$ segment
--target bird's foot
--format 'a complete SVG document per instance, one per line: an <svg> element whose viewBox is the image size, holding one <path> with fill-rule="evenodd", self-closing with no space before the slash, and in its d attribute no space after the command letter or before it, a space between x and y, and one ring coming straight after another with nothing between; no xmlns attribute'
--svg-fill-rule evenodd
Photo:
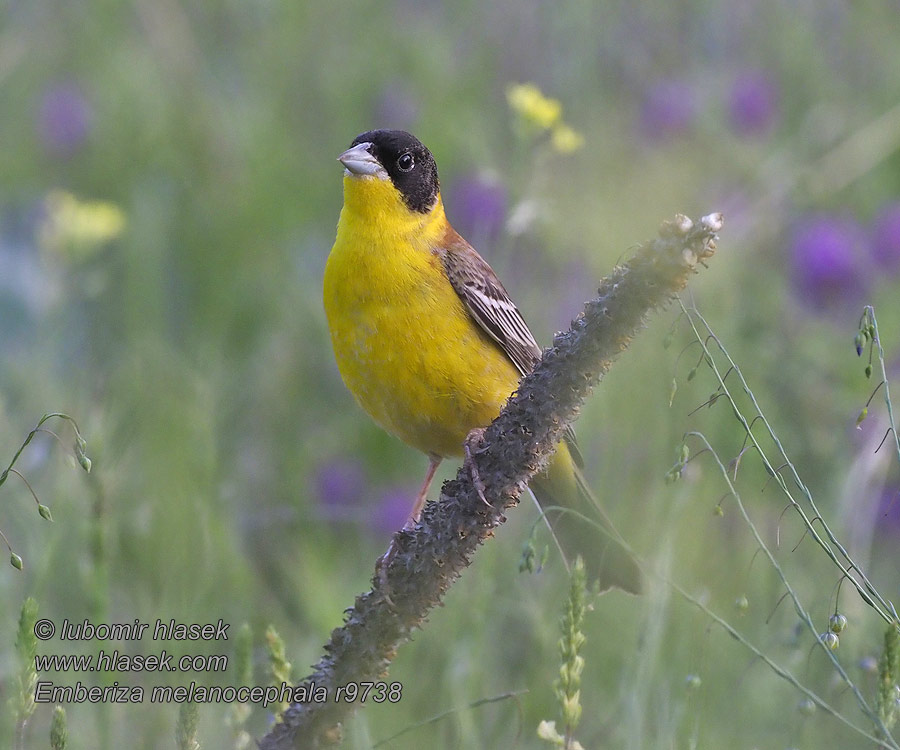
<svg viewBox="0 0 900 750"><path fill-rule="evenodd" d="M495 508L486 500L485 493L485 487L482 481L476 464L473 457L473 446L476 447L482 440L486 428L475 428L469 432L464 442L464 449L465 459L464 464L468 469L472 478L474 486L479 497L483 503L492 509Z"/></svg>
<svg viewBox="0 0 900 750"><path fill-rule="evenodd" d="M391 587L387 575L388 568L396 556L399 550L397 545L395 536L391 541L386 551L376 562L376 576L378 583L378 589L385 602L393 609L395 606L390 595Z"/></svg>

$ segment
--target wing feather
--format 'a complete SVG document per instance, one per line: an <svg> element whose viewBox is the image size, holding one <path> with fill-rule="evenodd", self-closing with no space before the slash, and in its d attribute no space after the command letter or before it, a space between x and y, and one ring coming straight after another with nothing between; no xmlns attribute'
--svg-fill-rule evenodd
<svg viewBox="0 0 900 750"><path fill-rule="evenodd" d="M541 355L541 350L522 316L493 270L461 236L454 232L443 245L442 260L452 285L474 319L504 351L522 375L531 372Z"/></svg>
<svg viewBox="0 0 900 750"><path fill-rule="evenodd" d="M439 253L451 284L476 322L503 350L522 375L530 373L541 358L542 351L521 314L491 267L464 238L451 229L446 236ZM576 442L574 432L570 426L564 436L576 465L583 466L583 459Z"/></svg>

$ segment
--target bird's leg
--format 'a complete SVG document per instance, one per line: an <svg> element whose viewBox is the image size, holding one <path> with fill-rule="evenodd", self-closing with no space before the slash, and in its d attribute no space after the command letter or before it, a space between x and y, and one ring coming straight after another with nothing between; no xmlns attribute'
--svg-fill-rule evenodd
<svg viewBox="0 0 900 750"><path fill-rule="evenodd" d="M429 454L429 466L424 481L401 531L407 531L415 527L419 520L427 498L427 494L437 469L442 460L441 456ZM399 550L396 542L398 534L394 534L388 548L376 564L376 570L381 587L385 594L385 598L389 601L387 579L387 569Z"/></svg>
<svg viewBox="0 0 900 750"><path fill-rule="evenodd" d="M418 522L425 504L428 491L432 482L437 469L443 458L434 454L429 454L429 466L423 483L402 530L408 530L415 527Z"/></svg>
<svg viewBox="0 0 900 750"><path fill-rule="evenodd" d="M493 509L493 506L487 501L484 493L485 487L481 479L475 462L473 458L472 445L481 441L485 432L485 428L474 428L468 434L464 442L464 449L465 459L464 464L468 469L472 478L474 486L479 497L485 505Z"/></svg>

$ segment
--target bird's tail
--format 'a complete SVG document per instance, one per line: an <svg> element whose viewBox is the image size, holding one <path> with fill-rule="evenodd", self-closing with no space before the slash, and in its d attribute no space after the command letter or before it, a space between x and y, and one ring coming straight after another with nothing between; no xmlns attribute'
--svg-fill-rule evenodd
<svg viewBox="0 0 900 750"><path fill-rule="evenodd" d="M579 553L584 560L589 581L599 580L600 591L615 587L636 595L643 590L643 575L633 555L622 545L620 536L586 482L567 445L563 441L546 472L533 478L530 485L532 492L545 514L546 519L567 563L571 564Z"/></svg>

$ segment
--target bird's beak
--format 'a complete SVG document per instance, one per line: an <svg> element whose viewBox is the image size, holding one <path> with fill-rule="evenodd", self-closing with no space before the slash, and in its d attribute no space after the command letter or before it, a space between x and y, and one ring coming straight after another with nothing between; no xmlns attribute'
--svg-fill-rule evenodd
<svg viewBox="0 0 900 750"><path fill-rule="evenodd" d="M370 142L362 142L352 147L340 155L338 159L350 174L354 175L369 176L375 175L380 176L386 176L386 172L382 166L369 150L372 145Z"/></svg>

